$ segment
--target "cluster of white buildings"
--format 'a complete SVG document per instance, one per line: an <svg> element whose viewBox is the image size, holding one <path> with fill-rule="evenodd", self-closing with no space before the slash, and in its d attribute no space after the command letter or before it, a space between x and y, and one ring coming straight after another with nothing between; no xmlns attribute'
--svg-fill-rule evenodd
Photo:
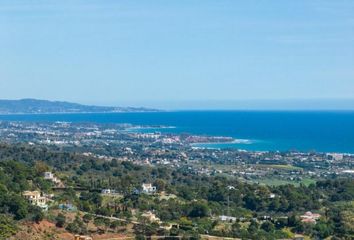
<svg viewBox="0 0 354 240"><path fill-rule="evenodd" d="M344 154L338 153L327 153L327 156L332 158L334 160L338 161L342 161L344 157Z"/></svg>
<svg viewBox="0 0 354 240"><path fill-rule="evenodd" d="M141 189L141 191L137 189L134 191L137 193L153 194L157 192L157 190L156 186L152 186L154 185L150 183L143 183ZM117 190L106 188L108 189L102 189L101 192L102 195L119 195L119 192L115 191Z"/></svg>
<svg viewBox="0 0 354 240"><path fill-rule="evenodd" d="M50 202L54 195L52 194L45 194L39 191L24 191L22 194L22 195L25 199L29 201L29 203L35 206L37 206L46 211L48 210L48 202ZM44 175L44 179L50 181L51 181L57 186L62 187L64 186L60 179L56 178L52 172L45 172Z"/></svg>

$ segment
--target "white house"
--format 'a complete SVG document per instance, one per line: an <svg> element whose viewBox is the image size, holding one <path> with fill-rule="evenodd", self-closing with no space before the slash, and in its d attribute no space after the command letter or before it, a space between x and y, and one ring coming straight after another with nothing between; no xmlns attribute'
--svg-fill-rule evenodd
<svg viewBox="0 0 354 240"><path fill-rule="evenodd" d="M47 199L46 197L40 195L42 194L38 191L24 191L22 195L23 195L23 197L27 199L32 205L37 206L43 209L44 210L48 210Z"/></svg>
<svg viewBox="0 0 354 240"><path fill-rule="evenodd" d="M269 193L269 198L273 199L274 198L277 196L273 193L271 193L270 195Z"/></svg>
<svg viewBox="0 0 354 240"><path fill-rule="evenodd" d="M51 172L45 172L44 175L44 179L51 181L58 186L64 186L60 179L54 176L55 175Z"/></svg>
<svg viewBox="0 0 354 240"><path fill-rule="evenodd" d="M54 174L51 172L44 172L44 179L48 180L52 180L54 178Z"/></svg>
<svg viewBox="0 0 354 240"><path fill-rule="evenodd" d="M101 194L110 195L116 194L116 191L112 189L102 189L101 192Z"/></svg>
<svg viewBox="0 0 354 240"><path fill-rule="evenodd" d="M147 183L149 184L142 184L142 192L147 194L151 194L156 192L156 187L151 184L152 183Z"/></svg>
<svg viewBox="0 0 354 240"><path fill-rule="evenodd" d="M221 221L232 222L236 222L237 218L235 217L222 215L220 216L219 217L220 222Z"/></svg>

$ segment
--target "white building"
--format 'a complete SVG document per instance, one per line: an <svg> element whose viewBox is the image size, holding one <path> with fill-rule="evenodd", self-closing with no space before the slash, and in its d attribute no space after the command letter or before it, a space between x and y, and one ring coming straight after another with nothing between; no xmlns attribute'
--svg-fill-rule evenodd
<svg viewBox="0 0 354 240"><path fill-rule="evenodd" d="M27 199L32 205L37 206L43 209L44 210L48 210L47 199L46 197L40 195L42 194L38 191L26 191L22 193L23 197Z"/></svg>
<svg viewBox="0 0 354 240"><path fill-rule="evenodd" d="M301 222L308 223L316 223L316 222L321 216L320 214L316 214L309 211L305 213L306 214L300 216L301 220L302 218Z"/></svg>
<svg viewBox="0 0 354 240"><path fill-rule="evenodd" d="M101 192L101 194L108 195L113 195L118 193L114 190L112 189L111 189L102 189Z"/></svg>
<svg viewBox="0 0 354 240"><path fill-rule="evenodd" d="M237 218L235 217L222 215L220 216L219 217L220 222L221 221L232 222L236 222Z"/></svg>
<svg viewBox="0 0 354 240"><path fill-rule="evenodd" d="M339 161L343 160L344 156L343 154L337 153L328 153L327 156L329 156L333 159L337 161Z"/></svg>
<svg viewBox="0 0 354 240"><path fill-rule="evenodd" d="M151 194L156 192L156 187L151 184L152 183L147 183L149 184L142 184L142 192L147 194Z"/></svg>
<svg viewBox="0 0 354 240"><path fill-rule="evenodd" d="M64 186L60 179L54 176L55 175L51 172L45 172L44 175L44 179L47 180L52 181L55 185L60 186Z"/></svg>
<svg viewBox="0 0 354 240"><path fill-rule="evenodd" d="M54 174L51 172L45 172L44 175L44 179L48 180L52 180L54 178Z"/></svg>
<svg viewBox="0 0 354 240"><path fill-rule="evenodd" d="M74 240L92 240L92 237L88 236L79 235L75 235L74 238Z"/></svg>
<svg viewBox="0 0 354 240"><path fill-rule="evenodd" d="M273 199L274 198L277 196L273 193L271 193L270 195L269 193L269 198Z"/></svg>

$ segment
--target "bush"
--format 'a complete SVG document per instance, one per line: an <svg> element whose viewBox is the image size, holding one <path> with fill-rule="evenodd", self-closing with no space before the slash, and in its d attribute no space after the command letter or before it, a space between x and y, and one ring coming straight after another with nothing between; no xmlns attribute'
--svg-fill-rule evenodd
<svg viewBox="0 0 354 240"><path fill-rule="evenodd" d="M6 239L15 234L16 232L16 226L12 219L5 215L0 215L0 239Z"/></svg>
<svg viewBox="0 0 354 240"><path fill-rule="evenodd" d="M64 227L64 226L66 222L66 218L63 214L59 213L55 219L56 221L56 226L60 228Z"/></svg>

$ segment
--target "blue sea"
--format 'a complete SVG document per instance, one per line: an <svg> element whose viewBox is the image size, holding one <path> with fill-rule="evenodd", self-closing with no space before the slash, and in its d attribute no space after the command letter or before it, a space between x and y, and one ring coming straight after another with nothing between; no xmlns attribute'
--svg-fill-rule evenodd
<svg viewBox="0 0 354 240"><path fill-rule="evenodd" d="M331 152L354 153L354 111L316 111L312 112L308 111L263 111L178 111L174 112L125 113L77 114L46 114L24 115L0 115L0 120L50 122L58 121L79 122L110 123L129 123L139 125L161 125L175 127L160 129L157 131L176 133L187 133L203 135L222 136L228 136L236 139L235 143L219 144L203 144L198 146L218 148L235 148L247 150L267 151L268 150L278 150L282 151L287 150L310 151ZM145 131L156 131L156 129L145 129Z"/></svg>

